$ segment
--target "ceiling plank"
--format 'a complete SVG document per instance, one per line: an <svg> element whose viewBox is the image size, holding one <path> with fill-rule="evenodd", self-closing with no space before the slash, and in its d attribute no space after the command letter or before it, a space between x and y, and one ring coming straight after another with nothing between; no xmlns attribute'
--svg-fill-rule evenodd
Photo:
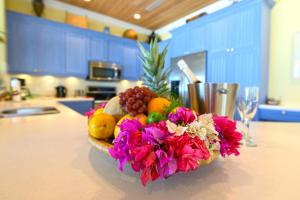
<svg viewBox="0 0 300 200"><path fill-rule="evenodd" d="M155 1L153 0L93 0L90 2L86 2L82 0L59 0L59 1L100 13L112 17L147 28L153 30L155 30L164 26L198 10L217 1L218 0L166 0L157 8L149 12L144 9ZM133 17L134 13L139 13L143 17L139 20L135 20Z"/></svg>

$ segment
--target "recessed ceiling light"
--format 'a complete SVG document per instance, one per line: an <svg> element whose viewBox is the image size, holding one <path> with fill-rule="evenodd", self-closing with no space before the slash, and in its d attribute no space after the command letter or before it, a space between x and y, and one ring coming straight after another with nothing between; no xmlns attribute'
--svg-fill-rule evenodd
<svg viewBox="0 0 300 200"><path fill-rule="evenodd" d="M137 20L141 18L141 15L138 13L136 13L133 15L134 19L138 19Z"/></svg>
<svg viewBox="0 0 300 200"><path fill-rule="evenodd" d="M93 0L82 0L86 2L91 2Z"/></svg>

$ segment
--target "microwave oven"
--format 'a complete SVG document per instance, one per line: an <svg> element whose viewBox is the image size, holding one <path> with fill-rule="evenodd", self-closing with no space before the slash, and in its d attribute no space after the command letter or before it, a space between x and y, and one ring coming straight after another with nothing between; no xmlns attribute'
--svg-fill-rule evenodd
<svg viewBox="0 0 300 200"><path fill-rule="evenodd" d="M121 80L121 66L115 63L111 63L99 61L90 61L89 64L89 80L104 81L117 81Z"/></svg>

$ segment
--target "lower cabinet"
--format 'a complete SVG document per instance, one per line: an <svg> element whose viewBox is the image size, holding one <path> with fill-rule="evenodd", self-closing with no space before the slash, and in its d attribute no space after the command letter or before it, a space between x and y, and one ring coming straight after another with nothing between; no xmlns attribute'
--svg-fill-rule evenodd
<svg viewBox="0 0 300 200"><path fill-rule="evenodd" d="M87 112L92 108L93 108L94 102L95 101L60 101L58 102L64 105L81 114L82 115L83 115Z"/></svg>
<svg viewBox="0 0 300 200"><path fill-rule="evenodd" d="M259 108L258 113L260 122L261 121L266 121L285 122L300 122L300 109L299 111L287 109L282 109L278 108L278 109L263 108Z"/></svg>

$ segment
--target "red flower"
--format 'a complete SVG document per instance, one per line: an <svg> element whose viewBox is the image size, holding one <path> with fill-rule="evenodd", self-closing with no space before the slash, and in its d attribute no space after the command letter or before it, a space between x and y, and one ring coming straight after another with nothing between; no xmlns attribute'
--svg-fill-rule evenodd
<svg viewBox="0 0 300 200"><path fill-rule="evenodd" d="M175 152L177 159L177 166L178 170L185 172L189 172L188 171L197 169L199 167L199 163L201 160L205 160L209 159L210 155L208 150L205 145L204 141L200 140L201 139L198 137L191 138L187 133L185 133L181 136L177 136L173 137L173 141L171 141L175 147Z"/></svg>
<svg viewBox="0 0 300 200"><path fill-rule="evenodd" d="M216 132L217 131L219 133L220 145L220 152L223 157L228 156L232 154L236 155L236 156L240 154L238 150L239 146L240 146L240 142L242 139L242 134L236 130L236 122L230 120L226 117L220 117L216 115L214 115L213 120L214 118Z"/></svg>
<svg viewBox="0 0 300 200"><path fill-rule="evenodd" d="M158 178L158 174L156 168L156 156L154 152L153 145L149 144L144 144L144 145L133 147L132 150L131 154L133 159L131 165L133 170L138 172L142 171L140 178L143 185L145 186L150 179L153 181L157 179Z"/></svg>

